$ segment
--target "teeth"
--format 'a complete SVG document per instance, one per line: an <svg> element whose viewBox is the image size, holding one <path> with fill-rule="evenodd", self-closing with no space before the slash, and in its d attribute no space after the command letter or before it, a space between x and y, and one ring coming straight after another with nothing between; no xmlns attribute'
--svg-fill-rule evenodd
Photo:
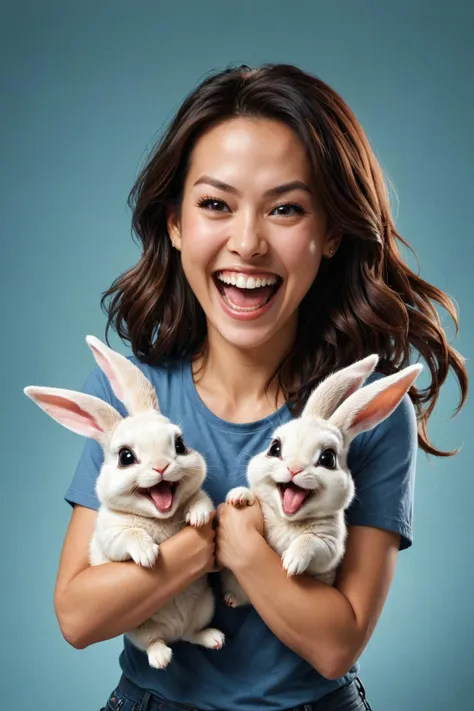
<svg viewBox="0 0 474 711"><path fill-rule="evenodd" d="M235 286L241 289L253 289L265 286L274 286L277 282L277 277L273 276L253 278L252 276L248 277L242 274L235 274L229 275L222 273L218 273L217 278L222 282L226 284Z"/></svg>

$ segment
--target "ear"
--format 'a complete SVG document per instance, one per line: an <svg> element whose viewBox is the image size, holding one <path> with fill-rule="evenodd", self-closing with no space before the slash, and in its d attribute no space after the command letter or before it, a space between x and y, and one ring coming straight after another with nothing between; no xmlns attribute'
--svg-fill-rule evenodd
<svg viewBox="0 0 474 711"><path fill-rule="evenodd" d="M181 250L181 232L180 219L179 214L177 209L173 208L169 208L167 212L167 227L171 242L172 246L179 251Z"/></svg>
<svg viewBox="0 0 474 711"><path fill-rule="evenodd" d="M332 415L342 402L360 388L367 378L373 371L378 361L378 354L373 354L359 361L357 361L349 366L338 371L330 375L320 383L310 396L302 413L302 416L317 417L327 419Z"/></svg>
<svg viewBox="0 0 474 711"><path fill-rule="evenodd" d="M330 230L332 231L326 235L325 240L323 251L323 256L327 259L331 259L336 253L339 248L342 241L342 232L338 231L334 231Z"/></svg>
<svg viewBox="0 0 474 711"><path fill-rule="evenodd" d="M55 388L29 386L23 389L25 394L54 419L68 429L84 436L93 438L102 443L110 433L123 418L112 406L97 397L79 392Z"/></svg>
<svg viewBox="0 0 474 711"><path fill-rule="evenodd" d="M125 406L129 414L134 414L152 409L159 410L158 400L154 389L150 382L137 367L122 355L114 351L104 344L98 338L88 335L86 340L91 349L98 364L107 377L116 396Z"/></svg>
<svg viewBox="0 0 474 711"><path fill-rule="evenodd" d="M359 433L371 429L388 417L396 408L415 381L422 369L422 364L416 364L403 369L398 373L383 378L366 386L343 402L330 419L329 422L338 427L349 439L353 439Z"/></svg>

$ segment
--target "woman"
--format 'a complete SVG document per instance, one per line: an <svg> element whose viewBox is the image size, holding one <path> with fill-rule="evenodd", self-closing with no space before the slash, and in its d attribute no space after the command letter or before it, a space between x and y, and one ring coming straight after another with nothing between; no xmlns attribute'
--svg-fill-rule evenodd
<svg viewBox="0 0 474 711"><path fill-rule="evenodd" d="M142 245L141 259L104 294L110 322L133 349L133 359L155 386L163 413L182 425L187 442L202 453L209 464L206 488L218 508L218 526L184 530L161 546L159 560L152 571L128 562L89 567L88 549L98 506L93 487L102 461L99 445L88 440L66 498L74 507L62 554L55 595L56 611L64 637L78 649L133 629L194 579L213 571L215 564L232 569L253 604L236 610L224 607L216 579L216 626L226 633L226 646L219 652L184 643L174 645L172 663L162 673L150 668L146 656L126 639L120 660L123 676L105 708L131 710L186 708L235 711L303 709L343 711L369 708L358 674L358 660L377 623L393 577L398 551L411 545L414 472L417 442L425 452L445 457L428 439L425 426L450 368L461 384L461 407L468 387L462 359L448 343L433 304L441 304L457 323L455 309L446 295L411 272L399 254L398 243L406 244L394 228L381 172L359 123L342 99L322 81L290 65L270 65L255 69L229 69L206 79L183 103L132 190L133 227ZM299 413L308 394L325 375L371 353L379 353L378 378L403 368L416 351L426 361L426 389L413 388L387 420L353 440L349 459L358 496L347 512L349 531L346 551L334 588L304 575L287 578L277 554L264 541L260 505L239 509L221 505L229 488L244 482L247 460L267 447L276 425ZM100 369L93 372L83 389L120 407Z"/></svg>

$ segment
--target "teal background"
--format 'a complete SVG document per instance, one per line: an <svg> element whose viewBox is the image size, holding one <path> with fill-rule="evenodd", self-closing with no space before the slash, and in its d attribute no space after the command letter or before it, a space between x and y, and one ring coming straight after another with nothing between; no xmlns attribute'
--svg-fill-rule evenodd
<svg viewBox="0 0 474 711"><path fill-rule="evenodd" d="M339 91L358 115L399 197L394 207L398 228L419 254L422 276L448 292L460 304L461 332L454 345L470 360L474 349L472 296L474 160L470 144L474 122L473 46L474 12L469 2L302 2L201 1L197 2L23 2L2 4L0 20L1 82L1 227L2 383L7 396L2 413L2 553L1 622L2 708L98 710L117 680L120 638L77 652L62 639L53 612L53 589L60 551L71 510L62 500L84 441L47 418L21 392L29 383L78 389L95 363L83 339L88 332L104 337L105 318L98 306L101 292L137 259L138 251L131 239L126 197L154 139L184 97L208 72L231 63L291 62L321 77ZM464 447L458 457L431 461L419 454L414 547L400 556L396 577L379 625L362 659L362 674L374 711L472 710L472 665L474 657L472 524L473 474L473 411L471 402L455 420L449 419L457 402L458 388L450 377L430 422L429 433L440 448ZM127 353L115 337L111 344Z"/></svg>

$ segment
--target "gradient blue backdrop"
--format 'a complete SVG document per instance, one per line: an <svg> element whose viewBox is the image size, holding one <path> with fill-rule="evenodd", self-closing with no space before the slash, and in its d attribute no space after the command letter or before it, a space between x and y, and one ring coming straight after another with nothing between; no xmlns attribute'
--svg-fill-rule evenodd
<svg viewBox="0 0 474 711"><path fill-rule="evenodd" d="M317 2L305 1L173 2L23 2L2 6L0 21L2 68L1 227L2 383L7 396L2 412L2 581L1 707L20 709L98 709L117 680L120 638L77 652L62 640L51 602L60 549L71 511L62 499L83 444L81 438L55 424L21 393L27 383L79 388L95 363L83 339L88 332L103 338L105 319L98 305L101 293L139 254L130 237L130 216L125 205L128 192L157 134L184 97L208 71L236 62L256 65L265 61L292 62L330 82L355 110L398 194L399 206L394 202L397 226L418 252L424 277L457 298L462 328L455 345L468 359L473 351L473 155L469 145L474 124L473 45L474 13L469 2ZM472 710L473 612L472 500L474 492L471 404L454 421L449 420L459 392L452 379L444 389L429 429L434 442L445 449L464 445L457 458L431 461L419 455L414 547L401 556L393 586L381 620L362 661L363 676L375 711Z"/></svg>

